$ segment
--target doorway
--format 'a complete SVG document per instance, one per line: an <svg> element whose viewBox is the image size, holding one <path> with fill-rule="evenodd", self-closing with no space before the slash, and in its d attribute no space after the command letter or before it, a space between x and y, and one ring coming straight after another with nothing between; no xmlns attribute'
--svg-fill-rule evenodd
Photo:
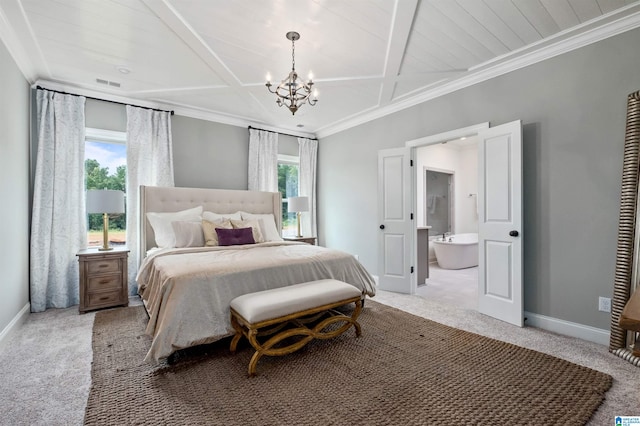
<svg viewBox="0 0 640 426"><path fill-rule="evenodd" d="M450 257L438 263L436 247L442 256L445 250L447 256L468 256L466 248L460 247L465 253L456 253L453 245L444 246L440 241L467 239L467 234L478 234L477 194L478 190L478 173L477 138L471 135L465 137L425 146L417 147L415 151L417 189L416 194L417 217L422 219L418 226L428 227L430 237L428 242L427 259L418 259L418 265L423 261L429 262L429 271L428 278L418 280L416 294L420 296L439 303L454 305L468 309L477 309L478 263L477 244L474 251L475 262L452 269ZM418 185L422 179L423 188Z"/></svg>
<svg viewBox="0 0 640 426"><path fill-rule="evenodd" d="M420 249L418 231L422 231L417 225L414 215L416 208L416 185L421 181L410 168L414 166L416 148L457 139L464 136L477 135L478 139L478 258L478 312L523 327L524 319L522 273L522 124L519 120L493 127L484 123L406 142L403 148L386 149L378 151L378 212L379 224L378 252L380 269L378 279L378 288L415 295L421 267L417 254Z"/></svg>

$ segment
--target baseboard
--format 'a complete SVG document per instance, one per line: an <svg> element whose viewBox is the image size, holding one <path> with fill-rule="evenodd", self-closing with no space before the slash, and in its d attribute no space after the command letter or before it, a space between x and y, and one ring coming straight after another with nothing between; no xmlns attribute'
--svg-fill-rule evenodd
<svg viewBox="0 0 640 426"><path fill-rule="evenodd" d="M550 317L529 312L525 312L526 321L526 325L535 327L560 334L585 340L607 346L609 345L610 331L567 321L556 318Z"/></svg>
<svg viewBox="0 0 640 426"><path fill-rule="evenodd" d="M30 312L30 303L27 303L18 313L12 320L0 333L0 347L2 347L7 340L11 333L15 330L25 321L27 317Z"/></svg>

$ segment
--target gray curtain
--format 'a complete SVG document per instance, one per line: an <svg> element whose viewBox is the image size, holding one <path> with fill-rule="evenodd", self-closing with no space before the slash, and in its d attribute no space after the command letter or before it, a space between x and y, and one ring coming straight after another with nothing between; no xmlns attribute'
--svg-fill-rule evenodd
<svg viewBox="0 0 640 426"><path fill-rule="evenodd" d="M171 130L171 117L169 112L153 110L139 107L127 106L127 192L126 206L127 216L127 245L130 251L128 264L129 274L129 294L137 294L137 285L135 280L140 260L144 258L145 253L139 253L139 203L139 185L156 186L174 186L174 179Z"/></svg>
<svg viewBox="0 0 640 426"><path fill-rule="evenodd" d="M34 185L30 247L30 276L31 312L39 312L51 307L64 308L79 303L79 272L76 253L87 246L84 179L85 124L85 97L64 94L38 89L36 98L38 143Z"/></svg>
<svg viewBox="0 0 640 426"><path fill-rule="evenodd" d="M278 134L276 133L253 129L249 129L250 134L249 145L248 174L248 190L278 192Z"/></svg>

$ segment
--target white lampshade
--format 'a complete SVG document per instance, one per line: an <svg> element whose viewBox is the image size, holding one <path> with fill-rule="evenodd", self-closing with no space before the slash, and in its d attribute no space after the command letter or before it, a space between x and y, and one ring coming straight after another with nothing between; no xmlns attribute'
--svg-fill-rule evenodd
<svg viewBox="0 0 640 426"><path fill-rule="evenodd" d="M288 212L304 212L309 211L309 201L308 197L304 196L298 197L288 197Z"/></svg>
<svg viewBox="0 0 640 426"><path fill-rule="evenodd" d="M86 205L87 213L91 214L96 213L125 213L124 193L123 191L115 190L87 190Z"/></svg>

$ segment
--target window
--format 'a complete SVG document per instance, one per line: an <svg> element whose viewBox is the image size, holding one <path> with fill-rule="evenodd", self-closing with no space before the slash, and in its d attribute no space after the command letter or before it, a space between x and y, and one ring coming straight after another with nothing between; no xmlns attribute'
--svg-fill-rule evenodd
<svg viewBox="0 0 640 426"><path fill-rule="evenodd" d="M92 128L86 128L85 139L85 190L102 189L121 190L126 193L126 133ZM124 245L126 241L126 214L109 215L109 234L110 245ZM88 247L97 247L103 244L102 238L103 220L101 214L89 214L87 226Z"/></svg>
<svg viewBox="0 0 640 426"><path fill-rule="evenodd" d="M283 235L295 235L297 232L297 227L296 214L287 212L287 198L298 196L299 161L299 157L286 155L278 155L278 189L282 195L282 231Z"/></svg>

